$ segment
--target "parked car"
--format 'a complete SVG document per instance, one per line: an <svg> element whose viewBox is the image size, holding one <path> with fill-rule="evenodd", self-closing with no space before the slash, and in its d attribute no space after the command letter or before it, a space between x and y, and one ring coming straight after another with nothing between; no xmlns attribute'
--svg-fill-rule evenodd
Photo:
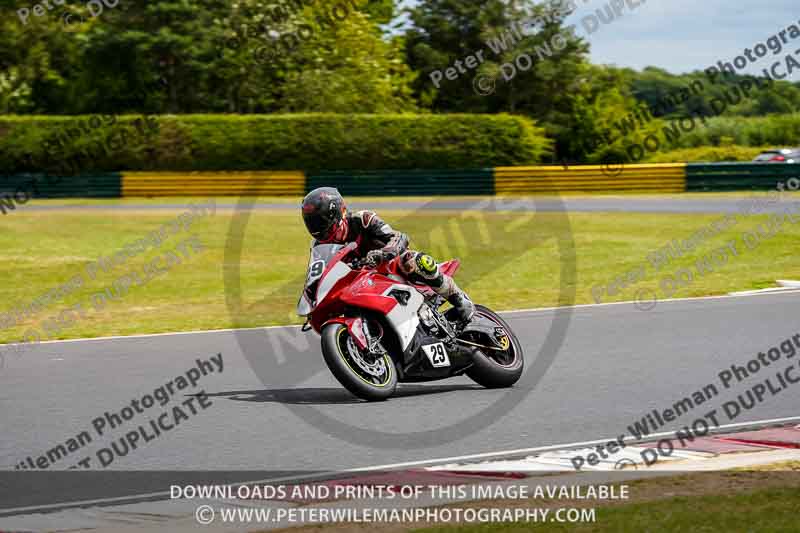
<svg viewBox="0 0 800 533"><path fill-rule="evenodd" d="M752 161L756 163L783 163L785 164L800 163L800 148L787 148L783 149L778 149L765 151L760 154Z"/></svg>

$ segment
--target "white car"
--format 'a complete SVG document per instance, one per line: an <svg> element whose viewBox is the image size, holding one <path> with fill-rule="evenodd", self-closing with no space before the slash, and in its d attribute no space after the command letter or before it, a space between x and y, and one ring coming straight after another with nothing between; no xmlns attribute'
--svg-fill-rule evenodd
<svg viewBox="0 0 800 533"><path fill-rule="evenodd" d="M787 149L778 149L765 151L760 154L752 161L756 163L782 163L787 164L800 163L800 148L791 148Z"/></svg>

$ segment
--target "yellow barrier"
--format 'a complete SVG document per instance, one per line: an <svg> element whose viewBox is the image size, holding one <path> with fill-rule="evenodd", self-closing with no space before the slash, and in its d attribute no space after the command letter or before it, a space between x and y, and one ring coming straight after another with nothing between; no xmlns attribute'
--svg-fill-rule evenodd
<svg viewBox="0 0 800 533"><path fill-rule="evenodd" d="M187 196L302 196L305 192L305 174L301 171L233 171L229 172L122 172L122 197Z"/></svg>
<svg viewBox="0 0 800 533"><path fill-rule="evenodd" d="M495 194L500 195L515 195L547 192L570 193L616 193L653 192L668 193L686 192L685 162L674 164L643 164L619 166L587 165L564 168L559 166L495 167Z"/></svg>
<svg viewBox="0 0 800 533"><path fill-rule="evenodd" d="M596 165L585 165L565 168L561 166L540 166L498 167L494 169L494 189L496 195L523 195L541 193L677 193L686 191L686 163L669 164L639 164L620 167ZM306 191L306 175L301 171L233 171L229 172L122 172L122 197L181 196L302 196Z"/></svg>

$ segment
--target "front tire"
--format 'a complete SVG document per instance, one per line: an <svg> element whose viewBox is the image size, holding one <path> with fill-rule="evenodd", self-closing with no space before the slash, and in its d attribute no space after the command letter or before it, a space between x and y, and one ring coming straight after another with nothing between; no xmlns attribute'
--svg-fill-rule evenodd
<svg viewBox="0 0 800 533"><path fill-rule="evenodd" d="M359 398L370 401L380 401L388 399L394 392L398 383L396 370L392 359L387 353L373 362L374 356L359 350L345 325L337 323L333 323L323 327L321 334L321 343L324 360L334 376L346 389Z"/></svg>
<svg viewBox="0 0 800 533"><path fill-rule="evenodd" d="M513 386L521 377L524 367L524 362L522 346L508 324L496 313L483 305L476 305L476 313L490 320L504 329L509 340L509 348L503 352L474 348L473 353L473 366L466 371L466 375L478 384L488 388L507 388Z"/></svg>

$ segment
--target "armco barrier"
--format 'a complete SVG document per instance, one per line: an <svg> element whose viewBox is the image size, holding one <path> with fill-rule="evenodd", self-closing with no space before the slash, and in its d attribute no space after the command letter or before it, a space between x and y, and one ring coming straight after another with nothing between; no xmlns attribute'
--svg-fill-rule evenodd
<svg viewBox="0 0 800 533"><path fill-rule="evenodd" d="M37 173L6 175L0 176L0 195L29 195L35 198L69 198L73 197L92 198L116 198L121 196L121 174L116 172L108 172L106 173L96 173L71 176L46 175Z"/></svg>
<svg viewBox="0 0 800 533"><path fill-rule="evenodd" d="M495 194L500 195L510 195L558 192L563 193L645 192L656 193L684 192L686 186L685 171L686 163L675 164L643 164L619 166L586 165L569 167L554 166L506 167L495 168Z"/></svg>
<svg viewBox="0 0 800 533"><path fill-rule="evenodd" d="M304 173L300 171L241 171L237 172L124 172L122 176L122 197L191 196L300 196L304 194L306 181Z"/></svg>
<svg viewBox="0 0 800 533"><path fill-rule="evenodd" d="M725 191L748 190L774 190L779 183L784 182L792 178L800 178L800 165L794 164L711 163L706 164L698 163L688 164L686 171L687 191Z"/></svg>
<svg viewBox="0 0 800 533"><path fill-rule="evenodd" d="M48 198L82 197L225 196L285 196L300 197L308 191L319 186L334 186L347 196L468 195L526 195L542 193L677 193L687 191L728 191L762 189L774 189L778 183L800 178L800 165L784 164L718 163L677 164L640 164L621 167L590 165L564 167L559 165L452 170L319 171L308 175L301 171L164 172L113 172L73 176L45 176L41 174L22 174L0 177L0 195L29 194L33 197Z"/></svg>
<svg viewBox="0 0 800 533"><path fill-rule="evenodd" d="M322 186L336 187L343 195L356 196L459 195L494 195L493 171L490 167L485 169L455 170L417 170L329 171L312 173L307 177L306 191Z"/></svg>

